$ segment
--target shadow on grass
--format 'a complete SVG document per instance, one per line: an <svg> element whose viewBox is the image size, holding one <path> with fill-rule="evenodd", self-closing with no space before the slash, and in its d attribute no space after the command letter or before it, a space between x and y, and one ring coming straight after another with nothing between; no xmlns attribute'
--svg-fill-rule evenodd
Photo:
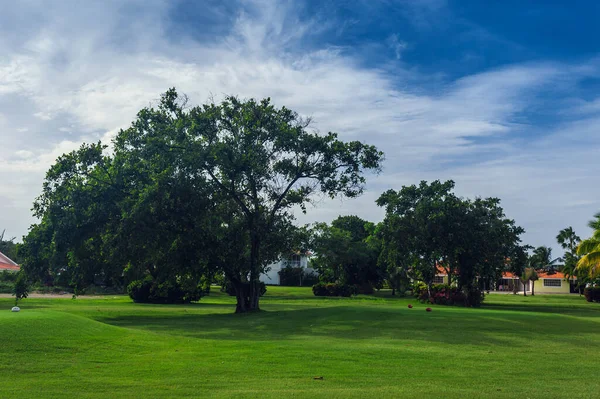
<svg viewBox="0 0 600 399"><path fill-rule="evenodd" d="M202 314L189 314L125 315L96 318L100 321L120 327L147 330L160 333L205 339L265 341L292 339L311 339L324 338L352 340L371 339L419 341L478 346L495 345L511 345L516 347L530 344L535 339L546 340L552 337L563 340L574 331L581 333L598 333L598 322L558 315L554 317L542 314L533 319L530 314L518 313L511 314L481 311L459 311L445 312L438 309L431 313L426 313L423 309L375 308L365 307L339 306L337 307L305 308L294 310L265 311L254 314L235 315L230 313Z"/></svg>

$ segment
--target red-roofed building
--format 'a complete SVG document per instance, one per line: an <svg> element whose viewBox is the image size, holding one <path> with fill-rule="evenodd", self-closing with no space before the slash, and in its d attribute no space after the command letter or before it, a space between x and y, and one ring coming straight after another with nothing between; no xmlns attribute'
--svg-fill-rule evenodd
<svg viewBox="0 0 600 399"><path fill-rule="evenodd" d="M4 254L0 252L0 271L6 271L4 270L16 272L20 270L20 266L18 265Z"/></svg>
<svg viewBox="0 0 600 399"><path fill-rule="evenodd" d="M538 272L538 280L533 282L530 281L525 284L525 289L527 293L531 293L533 284L534 293L545 294L562 294L577 293L576 289L577 281L576 277L571 277L571 279L567 279L564 273L560 272L551 273L543 272ZM513 287L517 286L519 292L523 292L523 284L517 276L510 272L503 272L502 279L497 283L497 291L512 291Z"/></svg>
<svg viewBox="0 0 600 399"><path fill-rule="evenodd" d="M510 272L503 272L502 277L493 288L492 291L511 292L516 288L517 292L522 293L524 289L530 295L533 285L534 293L545 294L562 294L577 293L577 277L572 277L568 280L563 272L550 273L544 272L538 272L538 280L534 282L529 281L524 284L517 276ZM447 271L442 267L438 265L436 275L433 281L434 284L448 284L448 280Z"/></svg>

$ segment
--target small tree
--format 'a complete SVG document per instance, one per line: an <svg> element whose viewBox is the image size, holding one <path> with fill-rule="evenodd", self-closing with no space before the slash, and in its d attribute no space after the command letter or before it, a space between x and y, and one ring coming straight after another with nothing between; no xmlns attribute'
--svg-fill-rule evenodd
<svg viewBox="0 0 600 399"><path fill-rule="evenodd" d="M29 290L29 286L25 272L19 272L13 288L13 294L15 297L15 306L17 306L19 300L23 299L28 297Z"/></svg>
<svg viewBox="0 0 600 399"><path fill-rule="evenodd" d="M531 295L534 296L534 282L538 280L540 278L539 277L535 268L531 267L525 270L522 281L527 282L525 281L530 281L532 282L531 291Z"/></svg>

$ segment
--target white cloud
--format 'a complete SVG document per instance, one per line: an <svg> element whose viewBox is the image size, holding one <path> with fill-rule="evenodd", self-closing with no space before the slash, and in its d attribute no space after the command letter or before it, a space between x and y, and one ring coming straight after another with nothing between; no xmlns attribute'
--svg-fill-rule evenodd
<svg viewBox="0 0 600 399"><path fill-rule="evenodd" d="M62 5L43 17L38 28L23 35L21 47L0 43L5 55L0 62L0 104L11 104L16 110L0 119L2 150L0 154L0 179L5 187L0 207L0 228L7 228L12 235L22 235L31 222L29 207L40 190L44 173L58 155L78 147L82 141L108 140L131 122L140 108L157 100L160 94L173 85L190 96L192 103L202 103L212 95L237 94L243 97L271 97L276 104L285 105L315 119L316 129L337 131L345 139L359 139L377 145L387 153L383 175L370 180L368 193L355 201L323 201L306 216L299 215L299 221L329 220L340 214L354 213L378 221L383 213L373 204L380 192L424 179L456 179L458 192L464 195L499 196L510 215L531 232L527 237L529 242L551 244L558 229L570 224L579 229L596 210L600 190L584 183L593 177L594 159L599 143L588 139L597 126L595 103L584 106L583 119L553 126L538 137L539 128L523 114L536 106L538 93L560 79L568 85L595 72L593 62L580 67L555 63L513 65L442 84L436 92L422 92L417 83L423 78L406 69L391 75L384 70L363 68L341 49L328 47L301 52L302 39L328 28L324 20L299 21L290 10L294 3L273 2L255 3L254 11L239 14L228 36L200 42L189 37L168 38L162 17L168 13L164 2L149 2L139 18L124 18L121 2L108 2L104 7L82 7Z"/></svg>

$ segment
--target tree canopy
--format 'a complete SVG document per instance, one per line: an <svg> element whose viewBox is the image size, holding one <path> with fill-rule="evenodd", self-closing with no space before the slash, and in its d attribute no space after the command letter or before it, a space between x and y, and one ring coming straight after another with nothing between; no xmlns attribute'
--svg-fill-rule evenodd
<svg viewBox="0 0 600 399"><path fill-rule="evenodd" d="M336 133L320 134L310 129L309 122L285 107L277 108L268 100L243 100L230 96L218 104L188 107L186 100L171 89L163 95L158 106L142 109L128 129L121 130L114 139L112 152L102 143L84 145L78 150L60 157L47 173L42 193L34 205L35 214L40 220L25 239L25 264L30 273L40 278L55 277L81 289L99 279L111 283L151 276L158 284L149 288L153 290L176 290L188 281L197 281L202 276L223 273L236 289L237 313L259 309L259 275L291 245L294 206L304 211L315 195L354 197L362 194L366 171L380 171L383 154L374 147L357 141L347 142L339 140Z"/></svg>
<svg viewBox="0 0 600 399"><path fill-rule="evenodd" d="M519 250L520 236L524 230L506 217L496 198L479 198L472 200L460 198L453 193L454 181L428 183L424 181L418 185L406 186L399 191L389 190L378 199L377 204L386 208L386 215L382 225L383 252L382 256L389 265L402 268L413 278L424 282L430 287L439 269L445 269L450 279L454 279L459 289L468 293L475 290L482 284L490 284L501 276L502 272L508 268L510 258Z"/></svg>

